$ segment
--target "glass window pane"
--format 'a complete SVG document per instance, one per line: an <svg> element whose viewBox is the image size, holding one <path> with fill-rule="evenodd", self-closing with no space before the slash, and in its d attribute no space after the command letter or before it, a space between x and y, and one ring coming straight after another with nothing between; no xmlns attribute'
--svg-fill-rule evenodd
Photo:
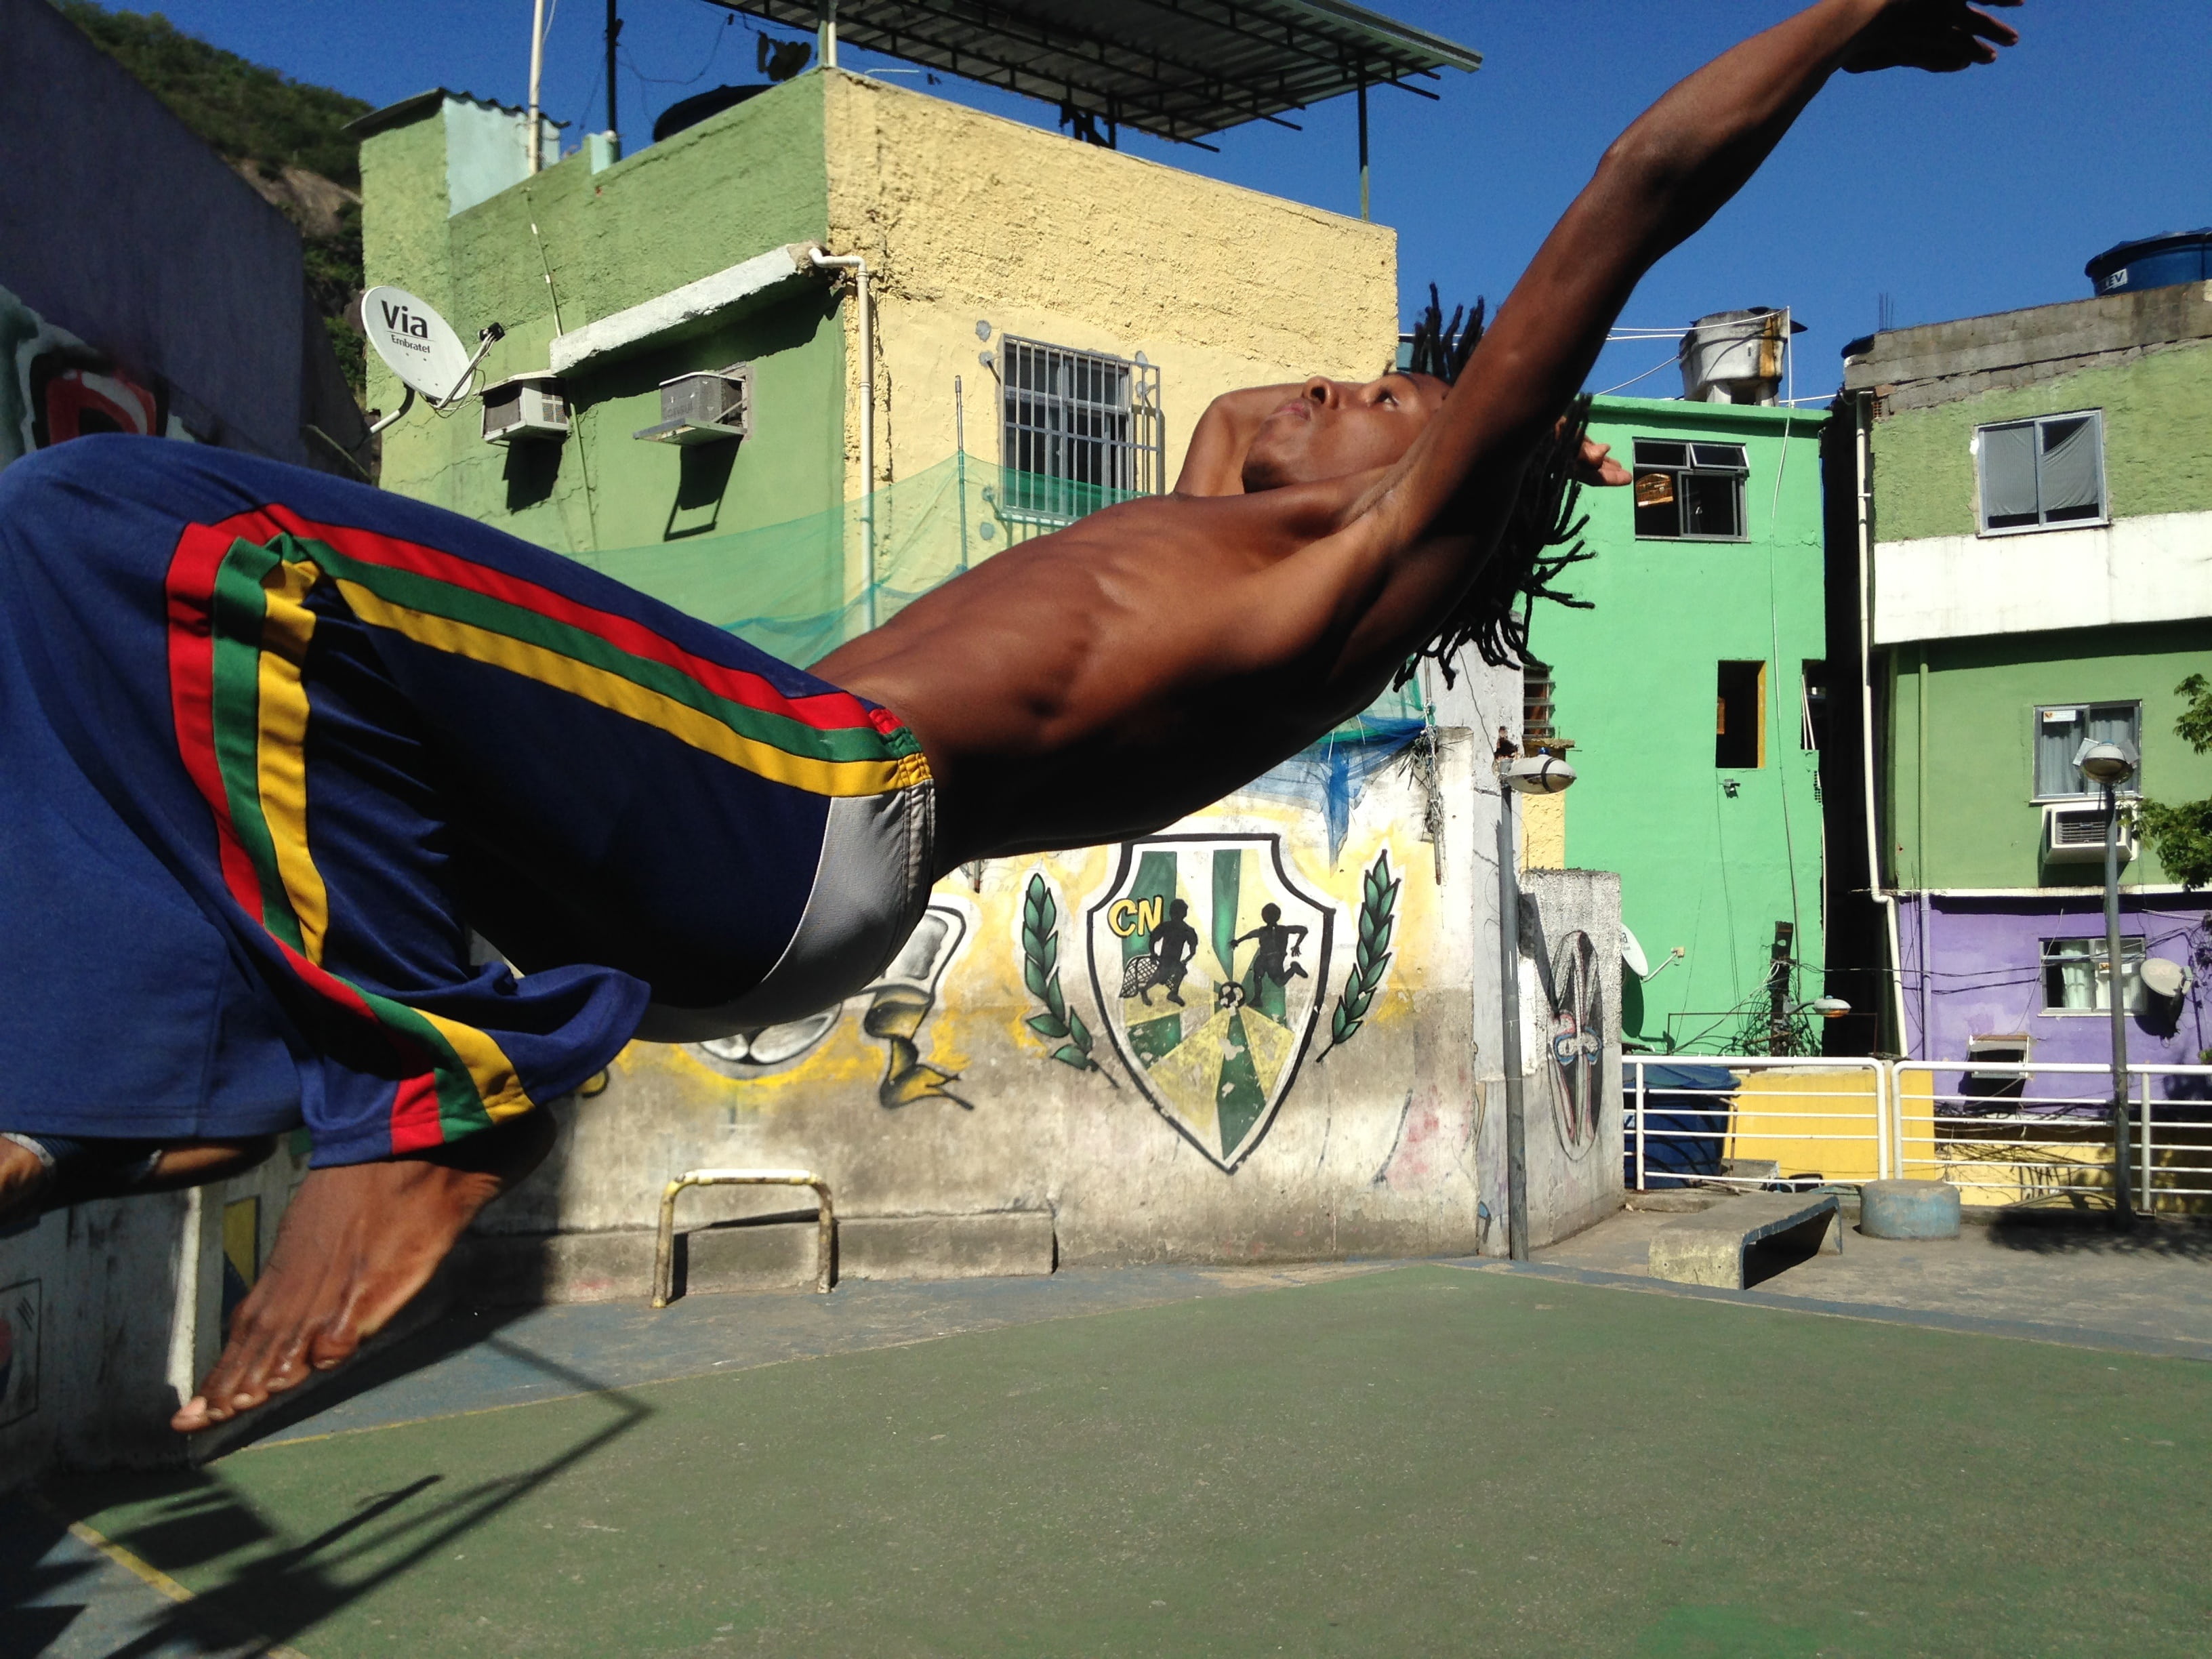
<svg viewBox="0 0 2212 1659"><path fill-rule="evenodd" d="M1680 466L1687 465L1687 446L1680 442L1669 442L1640 438L1634 441L1634 460L1637 466Z"/></svg>
<svg viewBox="0 0 2212 1659"><path fill-rule="evenodd" d="M1738 505L1742 483L1738 477L1691 473L1682 475L1679 482L1683 498L1683 533L1692 537L1735 538L1741 535Z"/></svg>
<svg viewBox="0 0 2212 1659"><path fill-rule="evenodd" d="M2099 447L2099 422L2092 416L2079 416L2042 422L2042 454L2039 495L2046 522L2097 518L2103 514Z"/></svg>
<svg viewBox="0 0 2212 1659"><path fill-rule="evenodd" d="M2039 709L2034 731L2034 793L2039 797L2079 795L2088 788L2072 761L2082 738L2082 710L2077 708Z"/></svg>
<svg viewBox="0 0 2212 1659"><path fill-rule="evenodd" d="M1697 443L1692 449L1696 465L1704 467L1717 467L1742 470L1745 466L1745 450L1742 445Z"/></svg>
<svg viewBox="0 0 2212 1659"><path fill-rule="evenodd" d="M2140 752L2140 705L2131 702L2094 705L2087 709L2082 731L2084 739L2090 742L2106 742L2124 744ZM2121 787L2121 793L2130 794L2138 793L2139 774ZM2079 787L2087 793L2089 787L2085 782Z"/></svg>
<svg viewBox="0 0 2212 1659"><path fill-rule="evenodd" d="M2033 422L1981 428L1979 434L1983 516L1986 527L2002 528L2039 523L2035 466L2036 429Z"/></svg>

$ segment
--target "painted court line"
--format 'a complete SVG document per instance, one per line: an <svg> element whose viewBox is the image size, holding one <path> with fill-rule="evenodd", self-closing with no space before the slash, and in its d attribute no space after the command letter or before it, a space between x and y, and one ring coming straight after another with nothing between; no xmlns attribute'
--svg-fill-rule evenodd
<svg viewBox="0 0 2212 1659"><path fill-rule="evenodd" d="M1752 1290L1739 1291L1554 1264L1462 1259L1437 1264L1463 1270L1540 1278L1588 1285L1877 1322L1901 1324L1955 1333L2212 1363L2212 1345L2186 1338L2160 1338L2106 1331L2084 1326L1996 1319L1877 1304L1844 1303Z"/></svg>
<svg viewBox="0 0 2212 1659"><path fill-rule="evenodd" d="M180 1605L194 1603L198 1598L188 1588L84 1522L70 1519L36 1489L26 1489L22 1494L29 1504L57 1524L63 1525L72 1537L94 1550L169 1601ZM252 1645L252 1651L264 1659L307 1659L300 1650L283 1644ZM252 1645L260 1639L246 1632L233 1632L237 1639Z"/></svg>

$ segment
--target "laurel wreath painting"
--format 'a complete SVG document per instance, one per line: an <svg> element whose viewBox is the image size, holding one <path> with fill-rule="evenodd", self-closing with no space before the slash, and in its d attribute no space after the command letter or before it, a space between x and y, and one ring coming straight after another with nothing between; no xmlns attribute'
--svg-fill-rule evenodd
<svg viewBox="0 0 2212 1659"><path fill-rule="evenodd" d="M1358 939L1353 964L1338 999L1332 1016L1330 1043L1320 1060L1349 1040L1360 1028L1369 1012L1393 956L1391 944L1395 926L1395 912L1401 882L1390 874L1386 846L1363 878Z"/></svg>
<svg viewBox="0 0 2212 1659"><path fill-rule="evenodd" d="M1029 992L1045 1005L1045 1012L1025 1018L1024 1024L1040 1037L1056 1045L1050 1057L1079 1070L1097 1073L1113 1085L1115 1079L1092 1059L1093 1037L1076 1012L1067 1006L1061 989L1058 962L1058 906L1041 874L1030 875L1023 904L1022 934L1024 979Z"/></svg>

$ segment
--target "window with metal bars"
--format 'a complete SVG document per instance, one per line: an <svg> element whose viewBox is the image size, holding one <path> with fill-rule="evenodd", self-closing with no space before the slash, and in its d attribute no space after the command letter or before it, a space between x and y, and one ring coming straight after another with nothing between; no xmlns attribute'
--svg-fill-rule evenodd
<svg viewBox="0 0 2212 1659"><path fill-rule="evenodd" d="M1522 667L1523 688L1522 748L1529 753L1559 741L1555 715L1553 673L1551 666L1532 658L1525 660Z"/></svg>
<svg viewBox="0 0 2212 1659"><path fill-rule="evenodd" d="M1005 336L1001 346L1003 488L997 511L1011 524L1041 529L1059 527L1100 507L1133 495L1161 493L1164 487L1164 434L1159 369L1139 357L1133 361Z"/></svg>

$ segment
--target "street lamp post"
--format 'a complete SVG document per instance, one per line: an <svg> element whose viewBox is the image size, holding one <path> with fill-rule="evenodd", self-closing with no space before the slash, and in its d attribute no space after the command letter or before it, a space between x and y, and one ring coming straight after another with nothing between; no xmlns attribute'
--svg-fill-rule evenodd
<svg viewBox="0 0 2212 1659"><path fill-rule="evenodd" d="M1509 1253L1511 1261L1528 1260L1528 1238L1525 1119L1519 990L1519 900L1515 842L1513 800L1516 793L1547 794L1561 793L1576 781L1576 770L1565 761L1544 753L1516 758L1501 734L1501 750L1494 767L1501 783L1498 842L1503 1033L1501 1060L1505 1088Z"/></svg>
<svg viewBox="0 0 2212 1659"><path fill-rule="evenodd" d="M2100 789L2106 811L2106 842L2104 867L2104 918L2106 926L2107 994L2110 1018L2112 1090L2112 1113L2115 1148L2114 1194L2117 1218L2124 1224L2130 1219L2132 1210L2130 1189L2130 1108L2128 1096L2125 1002L2118 908L2118 788L2136 773L2136 757L2127 746L2112 743L2086 744L2075 762L2083 776Z"/></svg>

